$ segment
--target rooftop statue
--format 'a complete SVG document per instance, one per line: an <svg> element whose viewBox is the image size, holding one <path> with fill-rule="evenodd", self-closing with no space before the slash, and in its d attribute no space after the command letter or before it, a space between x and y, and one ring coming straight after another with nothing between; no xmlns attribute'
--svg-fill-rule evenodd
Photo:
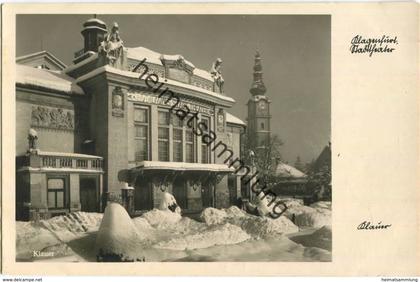
<svg viewBox="0 0 420 282"><path fill-rule="evenodd" d="M107 63L112 66L116 67L122 63L124 49L123 42L120 37L119 32L119 28L118 23L114 22L113 26L110 33L106 37L104 41L102 41L99 47L99 53L105 55L107 59Z"/></svg>
<svg viewBox="0 0 420 282"><path fill-rule="evenodd" d="M214 85L218 88L214 87L214 91L216 91L217 88L221 94L223 91L224 80L222 75L221 72L222 59L218 58L217 59L212 65L212 67L210 73L214 80Z"/></svg>

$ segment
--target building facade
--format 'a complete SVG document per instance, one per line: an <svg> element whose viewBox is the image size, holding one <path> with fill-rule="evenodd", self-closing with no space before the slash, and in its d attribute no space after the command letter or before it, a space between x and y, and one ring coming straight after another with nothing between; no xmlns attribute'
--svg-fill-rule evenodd
<svg viewBox="0 0 420 282"><path fill-rule="evenodd" d="M173 194L184 212L197 212L206 207L228 207L241 197L240 176L234 173L234 168L229 165L232 159L241 156L241 140L246 124L226 111L236 103L223 90L224 81L221 71L222 59L215 60L209 73L196 67L182 56L161 54L143 47L131 48L125 47L119 35L119 26L115 22L109 30L105 22L95 18L85 22L82 29L83 49L75 53L73 64L67 66L51 54L45 51L17 58L16 105L16 207L18 219L45 217L78 210L87 211L102 211L110 195L119 195L124 181L133 186L133 212L139 212L157 207L165 191ZM204 136L215 136L210 143Z"/></svg>

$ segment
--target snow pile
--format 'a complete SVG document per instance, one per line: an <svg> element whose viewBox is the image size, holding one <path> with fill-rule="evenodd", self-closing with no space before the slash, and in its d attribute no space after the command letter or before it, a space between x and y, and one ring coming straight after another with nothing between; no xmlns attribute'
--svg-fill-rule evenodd
<svg viewBox="0 0 420 282"><path fill-rule="evenodd" d="M87 232L94 232L98 230L103 214L97 213L75 212L66 215L53 217L47 220L40 220L39 225L48 230L57 236L60 240L65 241L71 240L75 238L75 237L79 237Z"/></svg>
<svg viewBox="0 0 420 282"><path fill-rule="evenodd" d="M245 216L248 214L245 211L240 209L236 206L232 206L227 209L223 210L225 211L228 218L240 218Z"/></svg>
<svg viewBox="0 0 420 282"><path fill-rule="evenodd" d="M67 242L84 236L88 233L94 232L98 230L103 214L97 213L75 212L70 214L55 217L37 222L16 222L16 252L18 256L28 256L34 251L40 251L45 248L59 244L63 242Z"/></svg>
<svg viewBox="0 0 420 282"><path fill-rule="evenodd" d="M302 199L288 198L282 198L278 200L281 201L286 204L288 208L290 208L298 206L303 206L303 204L304 204Z"/></svg>
<svg viewBox="0 0 420 282"><path fill-rule="evenodd" d="M141 240L133 222L124 208L117 203L112 202L107 205L96 239L95 250L96 254L102 257L109 255L119 255L122 260L137 259L141 257L140 254L133 253L137 244Z"/></svg>
<svg viewBox="0 0 420 282"><path fill-rule="evenodd" d="M54 246L49 246L41 250L41 252L46 253L50 253L50 252L54 253L54 257L55 257L74 256L75 254L71 248L66 244L64 243L60 243L62 244L52 245Z"/></svg>
<svg viewBox="0 0 420 282"><path fill-rule="evenodd" d="M331 225L331 213L329 212L322 212L317 211L313 212L307 213L302 213L296 216L295 219L295 224L299 226L300 227L321 227L325 225Z"/></svg>
<svg viewBox="0 0 420 282"><path fill-rule="evenodd" d="M295 225L286 217L282 216L276 219L274 219L267 217L249 216L242 222L241 226L245 231L251 235L256 238L263 238L272 235L279 235L293 233L298 232L299 228Z"/></svg>
<svg viewBox="0 0 420 282"><path fill-rule="evenodd" d="M60 243L56 236L52 233L38 224L31 222L22 222L18 221L16 224L16 251L17 257L25 257L32 256L32 252L41 250L46 247L52 246Z"/></svg>
<svg viewBox="0 0 420 282"><path fill-rule="evenodd" d="M256 202L257 209L260 215L265 216L270 216L268 215L272 212L272 208L274 207L274 204L272 204L269 208L268 203L268 201L267 196L263 193L259 193L255 199L255 204Z"/></svg>
<svg viewBox="0 0 420 282"><path fill-rule="evenodd" d="M153 228L145 218L139 217L135 217L137 218L132 219L133 222L137 229L137 230L141 231L142 230L146 230L153 229Z"/></svg>
<svg viewBox="0 0 420 282"><path fill-rule="evenodd" d="M172 194L165 192L159 204L159 210L166 211L170 211L175 212L179 214L181 214L181 210L177 203L175 198Z"/></svg>
<svg viewBox="0 0 420 282"><path fill-rule="evenodd" d="M157 248L177 250L186 250L199 249L206 248L219 245L225 245L236 244L250 239L250 236L239 227L228 223L225 224L213 226L209 228L202 232L191 234L184 236L176 237L168 241L160 242L154 246Z"/></svg>
<svg viewBox="0 0 420 282"><path fill-rule="evenodd" d="M231 208L219 210L214 208L206 208L201 214L200 218L209 226L229 223L240 227L254 238L262 238L271 235L287 234L291 233L298 232L298 227L286 217L282 216L276 219L266 216L256 216L248 214L233 205Z"/></svg>
<svg viewBox="0 0 420 282"><path fill-rule="evenodd" d="M149 224L153 227L155 228L162 229L168 228L178 223L181 219L182 218L180 214L171 212L172 211L164 211L156 209L154 209L148 212L147 212L140 217L146 219Z"/></svg>
<svg viewBox="0 0 420 282"><path fill-rule="evenodd" d="M205 209L204 209L200 215L200 219L208 225L210 226L213 225L221 224L225 222L226 222L227 217L227 213L223 210L218 209L210 207Z"/></svg>
<svg viewBox="0 0 420 282"><path fill-rule="evenodd" d="M297 226L302 227L321 227L325 225L331 225L331 212L329 208L331 207L330 202L319 202L315 203L310 206L305 206L296 201L285 201L288 208L284 214L287 217L294 222Z"/></svg>
<svg viewBox="0 0 420 282"><path fill-rule="evenodd" d="M203 210L199 218L209 226L221 224L229 222L236 225L240 224L244 218L250 216L249 214L235 206L231 206L230 208L226 209L207 208Z"/></svg>

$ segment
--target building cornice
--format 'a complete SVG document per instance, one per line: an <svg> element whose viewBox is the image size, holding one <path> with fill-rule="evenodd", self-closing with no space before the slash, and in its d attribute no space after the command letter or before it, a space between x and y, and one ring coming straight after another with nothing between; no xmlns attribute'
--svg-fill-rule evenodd
<svg viewBox="0 0 420 282"><path fill-rule="evenodd" d="M211 103L225 107L232 107L236 101L233 98L201 88L191 85L186 84L169 79L164 79L155 84L157 88L161 82L165 84L159 89L163 90L167 88L177 94L188 96L189 98L202 100L207 103ZM112 83L112 82L125 85L128 87L143 87L148 88L144 79L139 79L140 74L138 73L127 71L117 69L107 65L98 68L76 79L76 83L80 85L93 78L100 75L105 74L106 79Z"/></svg>

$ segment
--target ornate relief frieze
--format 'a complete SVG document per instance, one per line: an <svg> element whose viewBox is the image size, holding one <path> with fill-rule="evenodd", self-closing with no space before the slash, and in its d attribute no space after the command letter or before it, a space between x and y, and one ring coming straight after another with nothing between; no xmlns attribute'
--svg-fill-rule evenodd
<svg viewBox="0 0 420 282"><path fill-rule="evenodd" d="M32 106L31 121L31 127L38 127L54 129L67 130L75 130L75 124L74 111L72 110L42 106Z"/></svg>

